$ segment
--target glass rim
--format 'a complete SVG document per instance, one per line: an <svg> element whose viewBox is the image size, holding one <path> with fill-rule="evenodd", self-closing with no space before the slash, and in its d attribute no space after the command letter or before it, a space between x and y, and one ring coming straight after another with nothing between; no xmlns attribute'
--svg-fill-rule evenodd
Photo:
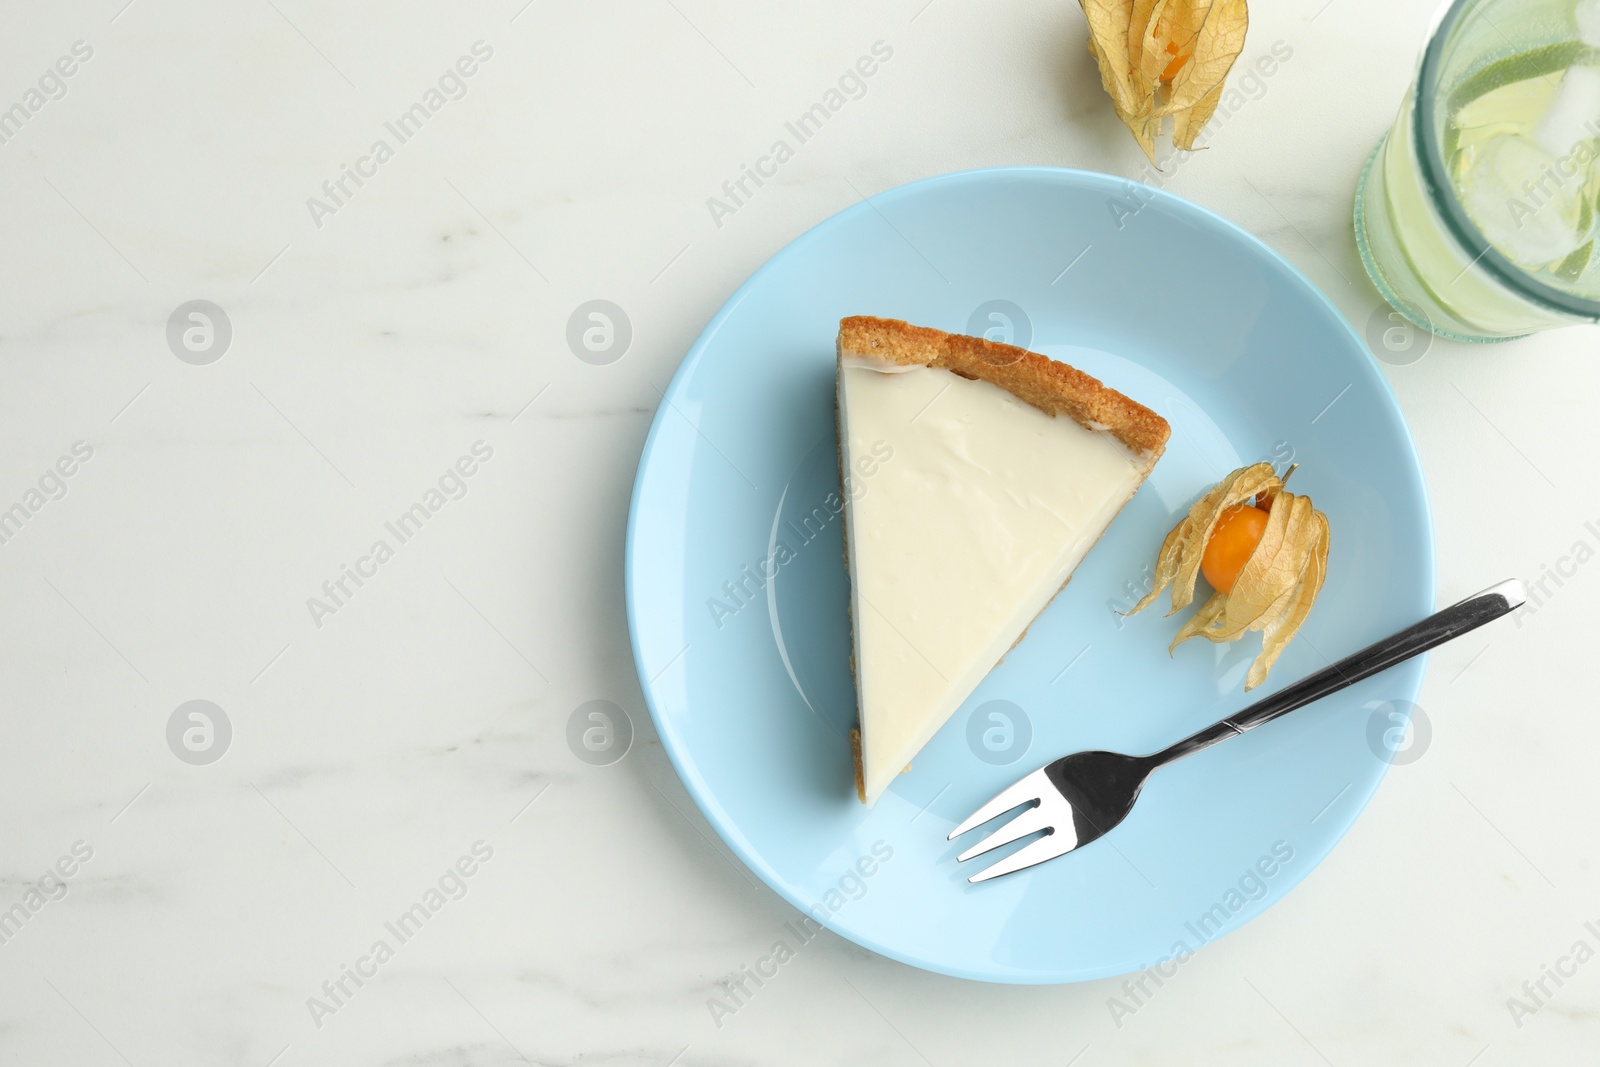
<svg viewBox="0 0 1600 1067"><path fill-rule="evenodd" d="M1482 265L1499 284L1533 303L1585 320L1600 321L1600 300L1590 300L1538 280L1494 248L1468 216L1448 178L1446 165L1441 148L1442 140L1434 112L1440 69L1451 32L1468 10L1483 0L1449 0L1438 12L1421 57L1413 100L1413 149L1417 157L1422 179L1446 228L1475 264Z"/></svg>

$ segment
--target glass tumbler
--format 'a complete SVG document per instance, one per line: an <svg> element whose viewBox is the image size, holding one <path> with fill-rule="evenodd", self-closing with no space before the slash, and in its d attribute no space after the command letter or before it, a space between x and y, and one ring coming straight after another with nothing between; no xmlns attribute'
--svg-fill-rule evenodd
<svg viewBox="0 0 1600 1067"><path fill-rule="evenodd" d="M1405 319L1440 336L1470 343L1503 340L1554 327L1600 321L1600 255L1596 248L1596 210L1600 195L1600 0L1452 0L1437 13L1414 80L1394 123L1369 158L1360 179L1354 206L1355 234L1365 269L1383 296Z"/></svg>

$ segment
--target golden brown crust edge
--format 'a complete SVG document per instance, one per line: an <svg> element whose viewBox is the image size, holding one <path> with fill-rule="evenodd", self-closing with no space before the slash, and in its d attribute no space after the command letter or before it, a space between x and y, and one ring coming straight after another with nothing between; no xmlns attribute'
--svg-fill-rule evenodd
<svg viewBox="0 0 1600 1067"><path fill-rule="evenodd" d="M860 730L858 726L850 730L849 734L854 760L854 772L856 793L860 803L865 804L866 800Z"/></svg>
<svg viewBox="0 0 1600 1067"><path fill-rule="evenodd" d="M854 315L841 320L837 342L839 355L857 354L886 360L901 365L923 365L947 369L970 379L986 380L1049 414L1065 414L1088 428L1105 430L1145 460L1147 470L1163 452L1171 433L1169 423L1155 412L1071 366L1010 345L908 324L904 321Z"/></svg>
<svg viewBox="0 0 1600 1067"><path fill-rule="evenodd" d="M866 803L864 768L858 707L858 726L848 731L854 766L854 781L857 797L862 804ZM851 648L850 664L853 686L856 691L859 706L859 691L854 652L855 627L853 598L847 598L847 611L849 615L851 628ZM841 531L843 535L843 552L846 574L850 573L848 525L849 521L848 508L841 510ZM841 502L848 499L845 481L844 454L841 446L839 453L839 489ZM834 392L835 406L836 437L842 435L842 423L837 384Z"/></svg>

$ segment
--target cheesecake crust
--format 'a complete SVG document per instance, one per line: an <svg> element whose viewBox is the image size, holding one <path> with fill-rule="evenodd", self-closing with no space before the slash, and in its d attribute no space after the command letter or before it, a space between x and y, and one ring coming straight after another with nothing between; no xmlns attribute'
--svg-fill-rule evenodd
<svg viewBox="0 0 1600 1067"><path fill-rule="evenodd" d="M1162 454L1171 434L1170 424L1157 413L1069 365L1011 345L908 324L904 321L855 315L841 320L837 342L839 356L852 355L884 360L899 365L919 365L947 369L966 378L988 381L1051 415L1065 414L1089 429L1108 432L1143 460L1147 471Z"/></svg>
<svg viewBox="0 0 1600 1067"><path fill-rule="evenodd" d="M852 750L854 762L854 783L858 799L862 804L866 803L864 768L862 753L861 733L858 726L849 730L849 738ZM854 673L854 666L852 661L852 673Z"/></svg>

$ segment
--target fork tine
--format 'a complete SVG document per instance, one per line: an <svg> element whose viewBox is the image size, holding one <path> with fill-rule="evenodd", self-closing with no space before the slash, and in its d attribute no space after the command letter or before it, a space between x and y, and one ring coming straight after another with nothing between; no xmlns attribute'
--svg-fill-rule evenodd
<svg viewBox="0 0 1600 1067"><path fill-rule="evenodd" d="M1005 823L982 840L959 855L956 862L963 862L969 859L1018 840L1040 830L1051 830L1052 814L1042 805L1025 810L1010 821Z"/></svg>
<svg viewBox="0 0 1600 1067"><path fill-rule="evenodd" d="M1055 832L1031 843L1003 858L991 866L968 879L969 883L976 883L1024 869L1057 857L1073 850L1078 845L1073 828L1068 825L1056 827Z"/></svg>
<svg viewBox="0 0 1600 1067"><path fill-rule="evenodd" d="M1016 781L980 807L948 835L947 840L952 840L997 816L1024 803L1039 802L1046 794L1045 789L1053 789L1042 768Z"/></svg>

